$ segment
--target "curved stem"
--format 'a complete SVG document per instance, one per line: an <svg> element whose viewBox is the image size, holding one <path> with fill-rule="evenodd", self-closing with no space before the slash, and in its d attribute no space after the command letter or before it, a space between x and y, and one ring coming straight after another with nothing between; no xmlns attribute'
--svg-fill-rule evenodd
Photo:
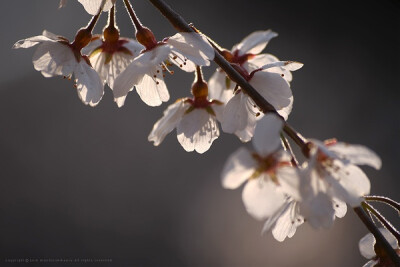
<svg viewBox="0 0 400 267"><path fill-rule="evenodd" d="M381 196L366 196L363 198L367 201L372 202L379 202L384 203L388 205L397 211L399 214L400 216L400 203L393 200L387 197Z"/></svg>
<svg viewBox="0 0 400 267"><path fill-rule="evenodd" d="M124 3L127 10L134 25L136 29L136 31L138 31L143 28L143 26L138 18L135 13L129 0L124 0Z"/></svg>
<svg viewBox="0 0 400 267"><path fill-rule="evenodd" d="M364 210L360 207L355 207L354 210L360 219L368 229L374 236L376 240L377 244L379 244L384 250L390 258L395 265L393 266L400 266L400 258L395 251L388 242L376 226L370 219Z"/></svg>

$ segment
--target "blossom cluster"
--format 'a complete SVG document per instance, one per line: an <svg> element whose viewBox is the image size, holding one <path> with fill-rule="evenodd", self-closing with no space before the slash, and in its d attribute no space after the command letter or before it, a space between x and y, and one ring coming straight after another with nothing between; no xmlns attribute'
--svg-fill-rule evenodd
<svg viewBox="0 0 400 267"><path fill-rule="evenodd" d="M163 76L172 72L173 65L186 72L194 73L195 78L190 90L191 96L178 99L165 110L163 115L155 124L147 139L156 146L160 145L166 136L176 128L178 142L186 151L207 152L220 134L220 126L223 132L236 135L243 143L252 141L253 152L243 146L229 156L222 172L222 187L229 189L236 189L243 185L242 199L247 212L256 219L265 221L262 232L271 231L276 240L282 241L293 236L300 225L307 222L314 228L329 228L336 218L344 218L348 207L359 207L370 192L370 180L357 165L367 165L379 170L381 166L381 160L372 150L360 145L353 145L331 139L324 141L303 138L301 147L305 160L299 163L284 133L294 139L285 129L289 126L286 121L292 111L294 99L291 91L292 73L304 65L295 61L280 61L276 56L263 52L267 45L278 34L270 30L253 32L229 50L221 48L197 30L177 33L160 41L156 40L151 30L141 24L128 0L123 0L136 29L136 39L121 36L115 21L115 0L78 0L93 17L89 24L78 31L73 41L45 31L40 35L18 41L13 48L24 48L37 47L33 57L33 67L45 77L60 76L73 79L79 97L85 105L96 106L102 100L105 84L112 90L116 104L122 108L127 96L134 88L143 102L149 106L158 106L171 99ZM253 89L274 108L274 112L265 112L239 83L222 68L217 69L207 83L203 76L202 67L209 66L214 57L218 52ZM96 35L91 34L103 10L109 13L108 25L104 29L102 34ZM67 0L61 0L60 7L67 5Z"/></svg>

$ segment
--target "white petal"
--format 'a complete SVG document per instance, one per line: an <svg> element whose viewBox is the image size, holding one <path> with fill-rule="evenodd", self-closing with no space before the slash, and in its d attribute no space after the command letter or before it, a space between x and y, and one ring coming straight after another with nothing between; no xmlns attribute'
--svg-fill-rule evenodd
<svg viewBox="0 0 400 267"><path fill-rule="evenodd" d="M301 178L299 173L297 169L293 167L287 166L283 166L285 167L279 167L276 172L276 175L278 179L280 190L289 196L296 200L300 200L301 198L300 187L300 180Z"/></svg>
<svg viewBox="0 0 400 267"><path fill-rule="evenodd" d="M158 106L162 104L162 102L167 102L170 96L165 83L162 76L155 78L146 74L142 79L136 86L136 90L143 102L150 106Z"/></svg>
<svg viewBox="0 0 400 267"><path fill-rule="evenodd" d="M333 207L335 211L335 216L339 218L343 218L346 215L347 211L347 207L346 203L338 199L334 198L332 199L333 205Z"/></svg>
<svg viewBox="0 0 400 267"><path fill-rule="evenodd" d="M186 151L190 152L195 150L199 153L203 153L207 151L210 147L213 141L218 138L219 134L219 130L216 119L213 115L209 114L205 109L194 109L194 110L184 115L177 127L177 138L179 142Z"/></svg>
<svg viewBox="0 0 400 267"><path fill-rule="evenodd" d="M254 54L259 54L266 46L271 39L277 36L278 36L278 34L270 30L265 30L267 31L257 31L252 33L243 39L239 44L235 45L232 49L232 51L238 50L240 51L239 56L247 53Z"/></svg>
<svg viewBox="0 0 400 267"><path fill-rule="evenodd" d="M162 45L144 53L134 59L119 76L115 79L113 88L114 98L118 99L121 97L125 97L132 88L140 83L143 83L139 90L141 95L145 96L146 101L142 98L145 103L148 102L152 105L160 105L162 101L161 99L169 99L169 94L167 95L165 84L162 78L161 68L158 66L167 56L172 49L167 45ZM147 92L143 86L145 84L150 85L149 92ZM149 94L157 97L153 99L147 99ZM153 74L154 75L158 76L152 80ZM143 81L145 75L149 76ZM157 81L160 83L157 87ZM156 88L159 87L159 90Z"/></svg>
<svg viewBox="0 0 400 267"><path fill-rule="evenodd" d="M208 82L209 98L213 100L217 100L223 103L222 105L214 105L213 108L217 118L221 123L223 119L223 113L226 103L234 96L233 91L235 83L231 81L227 83L227 77L224 71L216 70Z"/></svg>
<svg viewBox="0 0 400 267"><path fill-rule="evenodd" d="M358 167L354 165L341 165L337 160L334 163L336 167L333 168L340 168L337 172L332 174L336 178L328 180L329 176L325 178L332 186L332 188L336 197L344 201L353 207L359 206L363 200L363 196L370 193L370 182L368 178L362 170ZM333 181L335 179L338 181Z"/></svg>
<svg viewBox="0 0 400 267"><path fill-rule="evenodd" d="M307 201L303 201L300 203L301 211L305 218L310 224L313 228L317 229L322 227L323 228L327 228L331 227L334 221L335 215L335 211L333 208L332 202L328 195L321 192L319 192L316 196L312 198Z"/></svg>
<svg viewBox="0 0 400 267"><path fill-rule="evenodd" d="M280 242L283 242L287 236L288 237L291 238L295 234L297 227L301 225L304 221L303 217L297 213L296 208L296 202L292 201L287 207L278 219L272 231L272 233L275 239Z"/></svg>
<svg viewBox="0 0 400 267"><path fill-rule="evenodd" d="M84 7L87 12L92 15L96 15L98 13L102 3L105 0L78 0ZM106 0L104 5L103 10L105 12L109 10L115 2L117 0Z"/></svg>
<svg viewBox="0 0 400 267"><path fill-rule="evenodd" d="M260 120L259 120L255 129L253 141L253 145L256 150L259 154L263 156L267 156L278 149L281 145L280 135L283 125L283 121L277 116L273 114L267 114Z"/></svg>
<svg viewBox="0 0 400 267"><path fill-rule="evenodd" d="M277 187L270 179L266 174L261 177L256 179L251 179L245 186L242 194L242 198L247 211L251 215L258 220L262 220L274 215L282 206L285 202L285 198L283 194Z"/></svg>
<svg viewBox="0 0 400 267"><path fill-rule="evenodd" d="M279 59L273 55L269 54L260 54L250 59L243 65L245 69L249 71L250 72L260 68L265 65L271 63L278 61L279 61ZM293 77L290 71L282 67L272 67L267 70L270 72L272 72L280 74L286 81L291 82Z"/></svg>
<svg viewBox="0 0 400 267"><path fill-rule="evenodd" d="M71 48L67 45L56 42L44 42L39 45L33 56L33 62L35 69L42 72L45 77L51 77L57 75L67 76L71 74L75 68L78 63Z"/></svg>
<svg viewBox="0 0 400 267"><path fill-rule="evenodd" d="M231 154L226 162L221 176L222 178L222 184L224 188L231 189L235 189L239 187L243 183L251 177L255 170L257 164L247 149L243 147L241 147L232 154Z"/></svg>
<svg viewBox="0 0 400 267"><path fill-rule="evenodd" d="M233 90L236 83L232 81L228 82L228 85L227 83L227 79L228 79L224 71L216 70L208 82L209 93L209 97L212 99L216 99L226 104L233 96Z"/></svg>
<svg viewBox="0 0 400 267"><path fill-rule="evenodd" d="M165 136L173 130L177 126L185 112L187 107L181 99L179 101L169 106L164 112L163 117L156 122L151 132L148 137L149 142L154 142L154 145L157 146L164 140Z"/></svg>
<svg viewBox="0 0 400 267"><path fill-rule="evenodd" d="M277 62L272 62L262 66L261 68L265 70L272 68L280 67L287 70L291 71L295 71L303 67L304 64L299 62L293 61L275 61Z"/></svg>
<svg viewBox="0 0 400 267"><path fill-rule="evenodd" d="M215 54L214 50L207 40L207 38L202 35L192 32L182 32L176 34L168 39L166 43L170 44L175 52L179 53L195 64L201 66L210 66L210 60L214 59ZM180 65L180 63L174 62L176 64ZM195 71L190 69L189 71Z"/></svg>
<svg viewBox="0 0 400 267"><path fill-rule="evenodd" d="M87 64L85 60L81 60L79 64L75 67L74 73L76 80L78 94L83 103L88 104L91 106L96 106L100 101L104 93L104 86L98 74L92 67Z"/></svg>
<svg viewBox="0 0 400 267"><path fill-rule="evenodd" d="M237 135L243 141L249 141L253 134L256 124L256 118L254 110L249 101L249 97L243 93L238 93L232 98L227 103L223 112L222 120L221 125L224 132L229 133L236 133L234 134L247 133L244 135Z"/></svg>
<svg viewBox="0 0 400 267"><path fill-rule="evenodd" d="M353 145L341 142L339 142L326 148L331 151L337 153L341 159L347 160L351 163L357 165L368 165L376 169L380 169L382 164L381 160L377 154L368 148L364 146L360 145Z"/></svg>
<svg viewBox="0 0 400 267"><path fill-rule="evenodd" d="M39 35L41 36L36 36L25 39L20 40L15 43L12 48L14 49L25 48L29 48L34 46L40 43L47 42L53 42L57 41L55 40L43 35Z"/></svg>
<svg viewBox="0 0 400 267"><path fill-rule="evenodd" d="M280 115L287 119L288 113L290 113L293 100L291 90L287 81L282 78L279 74L266 71L260 71L256 72L250 81L250 83L269 103L273 105Z"/></svg>

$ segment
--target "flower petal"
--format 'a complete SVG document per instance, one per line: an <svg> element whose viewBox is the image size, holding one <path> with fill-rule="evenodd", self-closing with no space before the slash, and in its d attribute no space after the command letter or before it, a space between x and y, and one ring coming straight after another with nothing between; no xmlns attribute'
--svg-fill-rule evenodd
<svg viewBox="0 0 400 267"><path fill-rule="evenodd" d="M98 13L101 6L103 0L78 0L83 6L88 13L92 15L96 15ZM109 10L116 1L117 0L106 0L104 5L103 10L105 12Z"/></svg>
<svg viewBox="0 0 400 267"><path fill-rule="evenodd" d="M248 181L243 190L242 194L242 198L247 211L251 215L258 220L262 220L274 215L274 213L278 211L285 203L285 199L284 195L271 180L267 175L263 175L262 177Z"/></svg>
<svg viewBox="0 0 400 267"><path fill-rule="evenodd" d="M278 149L281 145L280 135L283 125L283 121L277 116L273 114L267 114L260 120L259 120L255 129L253 141L253 145L256 150L259 154L263 156L267 156Z"/></svg>
<svg viewBox="0 0 400 267"><path fill-rule="evenodd" d="M339 142L326 148L331 151L335 152L341 159L349 161L351 164L360 165L368 165L376 169L380 169L382 164L380 157L373 151L366 147L361 145L355 145Z"/></svg>
<svg viewBox="0 0 400 267"><path fill-rule="evenodd" d="M340 168L337 172L332 174L335 178L329 180L329 176L325 178L332 186L333 191L336 197L344 201L353 207L359 206L363 200L363 196L370 193L370 182L368 178L362 170L358 167L354 165L340 165L340 161L336 160L334 162L334 168ZM336 179L336 181L333 180Z"/></svg>
<svg viewBox="0 0 400 267"><path fill-rule="evenodd" d="M162 77L162 71L159 65L167 56L171 50L171 47L167 45L162 45L149 51L143 53L134 59L119 76L115 79L113 88L114 98L119 99L126 96L133 88L136 84L140 86L139 91L137 86L137 90L143 101L147 104L153 106L160 105L163 100L168 101L169 97L168 91L166 92L166 87ZM145 85L149 85L150 87L148 91L146 90ZM156 78L152 78L156 75ZM145 78L146 74L148 77Z"/></svg>
<svg viewBox="0 0 400 267"><path fill-rule="evenodd" d="M273 55L269 54L259 54L250 59L242 66L246 67L244 68L250 72L260 68L265 65L274 62L279 61L279 59ZM272 67L267 69L269 70L267 71L280 74L286 81L291 82L293 77L290 71L284 68L280 67Z"/></svg>
<svg viewBox="0 0 400 267"><path fill-rule="evenodd" d="M346 203L336 198L333 198L333 207L335 211L335 216L339 218L343 218L346 215L347 211L347 207Z"/></svg>
<svg viewBox="0 0 400 267"><path fill-rule="evenodd" d="M64 44L57 42L47 41L49 42L44 42L39 45L33 56L33 60L34 68L39 71L46 77L50 77L58 75L69 76L74 70L78 63L75 57L73 52L70 47Z"/></svg>
<svg viewBox="0 0 400 267"><path fill-rule="evenodd" d="M235 45L232 49L232 51L239 50L239 56L247 53L254 54L259 54L266 46L271 39L277 36L278 36L278 34L270 30L265 30L267 31L256 31L252 33L243 39L240 43Z"/></svg>
<svg viewBox="0 0 400 267"><path fill-rule="evenodd" d="M213 48L208 42L206 37L197 33L191 32L180 32L169 38L166 42L173 47L173 51L180 54L185 58L191 61L195 64L201 66L210 66L210 60L214 59L215 53ZM194 71L196 68L183 68L183 70L190 71ZM181 62L172 61L180 67Z"/></svg>
<svg viewBox="0 0 400 267"><path fill-rule="evenodd" d="M291 110L293 99L292 93L290 88L288 82L282 78L279 74L266 71L260 71L256 72L250 81L250 83L269 103L273 105L280 115L286 120Z"/></svg>
<svg viewBox="0 0 400 267"><path fill-rule="evenodd" d="M250 140L253 135L256 124L256 118L253 106L251 106L250 101L248 96L243 93L238 93L228 101L223 112L222 120L221 125L224 132L229 133L233 133L237 134L240 139L245 142ZM240 133L244 133L244 135L240 135Z"/></svg>
<svg viewBox="0 0 400 267"><path fill-rule="evenodd" d="M272 231L272 233L274 237L277 241L282 242L284 241L286 237L290 237L289 238L293 237L296 231L297 227L301 225L304 221L304 218L299 214L298 213L295 200L294 202L293 200L286 208L276 222L276 223Z"/></svg>
<svg viewBox="0 0 400 267"><path fill-rule="evenodd" d="M218 138L219 134L219 130L215 116L211 115L204 109L196 109L184 115L177 127L177 138L179 142L186 151L190 152L194 150L199 153L203 153L207 151L210 147L213 141Z"/></svg>
<svg viewBox="0 0 400 267"><path fill-rule="evenodd" d="M92 67L87 64L85 60L81 60L79 64L75 67L74 73L76 80L78 94L83 103L88 104L91 106L96 106L100 101L104 93L104 86L98 74Z"/></svg>
<svg viewBox="0 0 400 267"><path fill-rule="evenodd" d="M243 183L249 179L254 172L256 167L256 163L249 151L245 148L241 147L232 154L231 154L226 162L221 176L222 178L222 187L229 189L235 189L239 187Z"/></svg>
<svg viewBox="0 0 400 267"><path fill-rule="evenodd" d="M165 83L162 76L155 78L150 76L146 74L142 79L136 86L136 90L143 102L150 106L158 106L162 104L162 102L167 102L170 97Z"/></svg>
<svg viewBox="0 0 400 267"><path fill-rule="evenodd" d="M169 106L163 113L163 117L156 122L150 134L149 133L148 139L150 142L154 142L154 145L157 146L164 140L165 136L173 130L177 126L185 112L187 107L181 99L175 103Z"/></svg>

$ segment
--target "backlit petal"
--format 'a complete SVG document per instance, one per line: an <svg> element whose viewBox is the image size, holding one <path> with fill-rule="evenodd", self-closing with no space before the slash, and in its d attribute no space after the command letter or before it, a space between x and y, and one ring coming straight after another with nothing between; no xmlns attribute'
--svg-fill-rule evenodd
<svg viewBox="0 0 400 267"><path fill-rule="evenodd" d="M39 45L36 50L33 56L33 62L35 69L42 72L45 77L50 77L58 75L66 76L71 75L75 68L78 63L71 48L67 45L56 42L44 42Z"/></svg>
<svg viewBox="0 0 400 267"><path fill-rule="evenodd" d="M168 107L163 113L163 117L156 122L150 134L149 133L148 139L150 142L154 142L154 145L157 146L164 140L165 136L173 130L177 126L185 112L188 106L181 100L173 104Z"/></svg>
<svg viewBox="0 0 400 267"><path fill-rule="evenodd" d="M259 54L266 46L271 39L277 36L278 36L278 34L270 30L265 30L267 31L256 31L252 33L243 39L239 44L235 45L232 49L232 51L239 50L239 56L248 53L255 54Z"/></svg>
<svg viewBox="0 0 400 267"><path fill-rule="evenodd" d="M368 165L376 169L380 169L382 164L379 156L375 152L368 148L364 146L360 145L355 145L339 142L335 144L327 147L331 151L337 153L340 158L345 160L352 164L359 165Z"/></svg>
<svg viewBox="0 0 400 267"><path fill-rule="evenodd" d="M210 147L213 141L218 138L219 134L219 130L215 116L211 115L204 109L194 109L194 110L184 115L177 127L177 138L179 142L186 151L190 152L194 150L199 153L203 153L207 151Z"/></svg>
<svg viewBox="0 0 400 267"><path fill-rule="evenodd" d="M97 72L83 60L76 66L74 71L77 87L78 94L83 103L88 104L91 106L96 106L100 101L104 93L104 86Z"/></svg>

